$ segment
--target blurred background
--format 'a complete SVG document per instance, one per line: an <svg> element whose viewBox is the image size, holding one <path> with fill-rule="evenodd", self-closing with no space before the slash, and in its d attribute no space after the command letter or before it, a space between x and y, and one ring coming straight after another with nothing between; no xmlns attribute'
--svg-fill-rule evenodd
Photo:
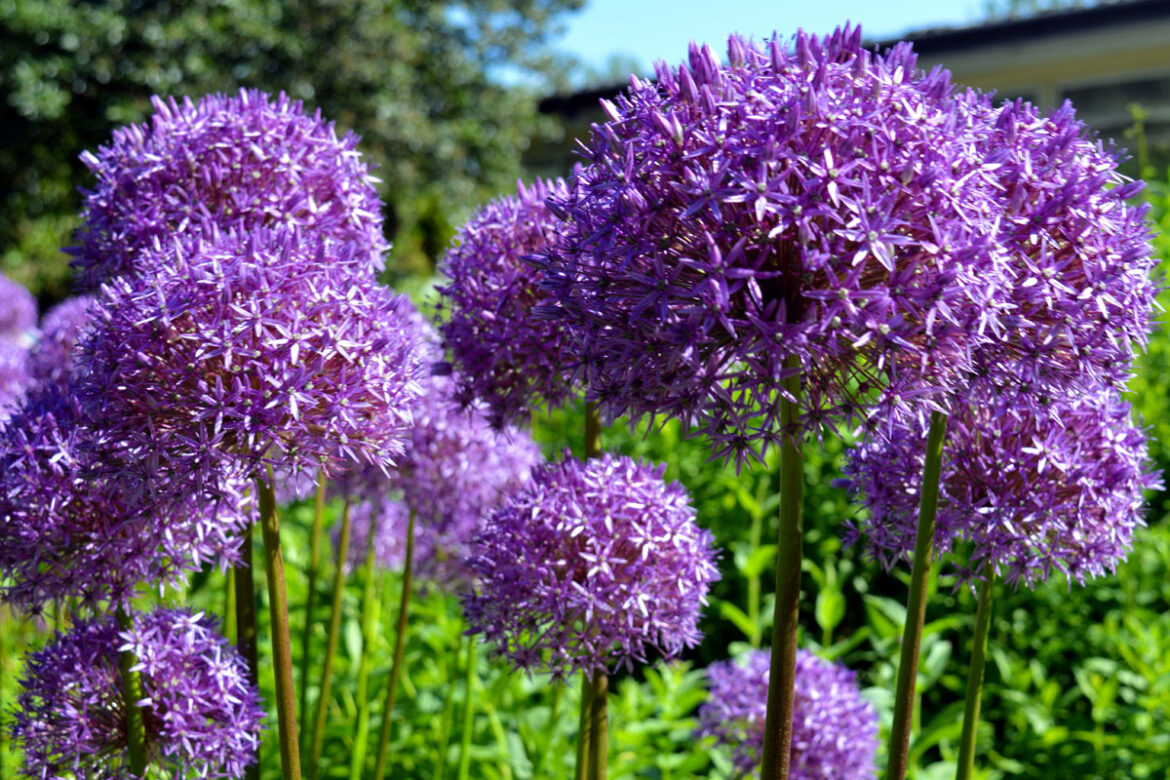
<svg viewBox="0 0 1170 780"><path fill-rule="evenodd" d="M115 127L146 117L151 95L198 95L248 86L292 95L363 138L360 148L378 165L392 250L385 281L426 298L434 267L455 230L477 205L514 188L515 179L569 174L574 143L600 116L596 100L616 93L632 72L651 76L653 60L681 61L691 39L722 50L728 33L789 36L798 27L823 34L848 21L859 23L874 46L911 38L924 66L945 65L959 82L1052 107L1067 99L1102 138L1130 149L1126 172L1150 182L1143 196L1160 231L1166 227L1170 133L1170 0L1088 3L958 0L691 3L631 0L192 0L0 1L0 271L34 290L43 308L71 293L66 255L87 175L77 155L107 143ZM1005 593L997 606L985 695L983 778L1170 778L1170 539L1164 495L1157 495L1131 558L1116 574L1079 587L1058 576L1036 590ZM742 474L710 461L704 443L682 441L672 423L650 438L619 425L607 433L607 446L661 461L693 492L700 517L726 550L703 646L682 665L618 679L614 706L615 777L726 776L727 766L695 744L689 719L703 697L701 667L767 637L775 463ZM882 716L888 719L906 576L888 573L840 541L840 522L857 512L831 481L841 473L841 443L831 441L806 463L808 533L802 643L855 668ZM919 687L922 692L912 778L952 777L975 600L955 584L945 561L933 582ZM560 776L561 764L540 765L548 755L571 754L572 725L545 729L547 689L482 658L477 673L486 715L475 723L476 777ZM418 615L424 629L410 654L420 670L405 695L404 776L424 776L449 762L445 747L457 695L456 664L441 660L463 631L452 595L430 592ZM1155 334L1133 384L1132 400L1154 437L1153 457L1165 469L1170 438L1170 346L1164 329ZM19 652L42 643L37 626L9 624L0 634L0 709L10 708ZM540 418L536 433L551 454L580 438L572 411ZM352 739L349 720L339 719L325 751L343 763ZM306 515L294 511L288 525L293 536L306 533ZM304 563L305 545L289 544L290 568ZM192 603L201 598L206 576L193 582ZM1154 241L1163 258L1170 248L1162 231ZM347 634L343 665L358 654ZM0 774L10 764L0 736ZM356 672L342 666L340 689Z"/></svg>

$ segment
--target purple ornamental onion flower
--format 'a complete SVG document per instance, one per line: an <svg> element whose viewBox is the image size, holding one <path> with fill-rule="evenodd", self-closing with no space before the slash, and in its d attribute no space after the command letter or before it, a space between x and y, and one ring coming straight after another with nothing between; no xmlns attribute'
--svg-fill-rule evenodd
<svg viewBox="0 0 1170 780"><path fill-rule="evenodd" d="M664 413L681 418L721 443L721 454L745 455L757 443L775 442L788 433L779 425L779 380L798 372L803 386L801 428L815 428L836 418L864 418L874 406L909 400L908 383L935 406L971 372L972 349L1003 313L995 299L1004 277L991 243L996 217L995 166L980 159L981 128L968 120L945 71L920 72L908 43L876 55L862 49L860 29L844 28L823 39L799 32L791 46L776 36L762 47L732 36L727 67L707 48L692 47L688 64L675 69L659 64L655 82L632 78L629 90L613 103L602 102L610 121L595 127L584 155L588 164L569 197L552 197L549 205L570 224L560 244L543 261L560 315L576 338L590 392L607 415Z"/></svg>
<svg viewBox="0 0 1170 780"><path fill-rule="evenodd" d="M371 531L374 535L375 566L396 571L404 562L406 538L409 519L409 508L399 500L385 498L381 500L362 501L351 506L351 527L348 553L345 564L348 570L356 570L365 564ZM332 538L335 549L339 543L340 527L339 522L333 526Z"/></svg>
<svg viewBox="0 0 1170 780"><path fill-rule="evenodd" d="M114 277L145 268L158 257L139 253L203 223L212 222L222 229L246 232L262 227L297 226L338 241L355 243L354 256L360 265L376 272L384 266L383 254L389 248L382 231L381 205L370 170L357 151L358 138L350 132L338 140L333 125L282 94L274 98L256 90L241 90L237 96L207 95L198 101L152 98L155 112L149 123L116 129L111 145L81 156L99 181L85 199L74 264L82 287L89 290Z"/></svg>
<svg viewBox="0 0 1170 780"><path fill-rule="evenodd" d="M805 650L798 650L797 655L791 769L791 780L836 780L869 778L875 775L874 756L877 745L877 715L872 705L860 698L855 673L843 666L826 661ZM770 650L751 651L740 665L730 661L712 663L707 670L710 683L710 697L699 711L700 735L714 736L716 744L730 746L736 769L744 776L757 774L762 756L770 659Z"/></svg>
<svg viewBox="0 0 1170 780"><path fill-rule="evenodd" d="M512 494L492 513L476 540L468 564L478 578L480 593L463 596L464 612L472 633L480 633L495 645L495 651L522 669L545 669L560 677L579 671L594 673L645 662L651 648L670 658L699 641L698 621L710 584L719 578L712 534L698 526L686 491L677 483L663 482L663 468L641 464L627 457L605 456L584 462L569 460L535 469L530 483Z"/></svg>
<svg viewBox="0 0 1170 780"><path fill-rule="evenodd" d="M130 780L136 776L129 768L120 656L123 647L131 648L137 657L146 704L143 709L149 763L156 771L174 778L241 778L247 765L253 763L264 713L242 657L217 631L214 618L184 610L158 609L148 614L134 613L130 631L120 632L112 615L78 622L66 633L58 633L41 651L28 654L12 731L15 743L25 752L24 774L29 777L74 777L80 780Z"/></svg>
<svg viewBox="0 0 1170 780"><path fill-rule="evenodd" d="M1044 581L1056 568L1082 584L1086 576L1111 571L1127 554L1135 527L1143 525L1143 491L1160 487L1160 480L1151 469L1145 434L1130 421L1130 406L1111 389L1071 401L1055 403L1046 409L1010 397L1005 401L986 394L976 394L949 419L943 457L935 546L942 553L961 542L971 542L973 569L990 566L1010 583ZM905 414L897 419L889 438L873 437L851 452L846 470L851 491L863 495L871 513L869 519L851 531L854 538L865 532L868 548L889 568L899 561L910 560L914 547L926 434L920 423Z"/></svg>
<svg viewBox="0 0 1170 780"><path fill-rule="evenodd" d="M450 347L458 373L457 396L465 406L478 399L486 404L496 427L520 420L540 399L557 406L573 395L574 389L567 367L573 362L562 323L534 316L534 310L546 301L547 292L540 287L544 275L528 264L525 257L547 250L563 227L544 202L551 196L567 197L569 192L564 180L536 181L530 188L519 182L517 195L502 196L479 209L461 229L440 264L440 272L452 281L438 288L451 317L440 325L445 345Z"/></svg>
<svg viewBox="0 0 1170 780"><path fill-rule="evenodd" d="M37 316L36 301L28 289L0 274L0 341L14 341L25 347L35 331Z"/></svg>
<svg viewBox="0 0 1170 780"><path fill-rule="evenodd" d="M291 228L188 240L144 255L142 272L108 284L84 348L87 373L79 392L107 435L180 475L213 472L226 460L251 477L263 463L332 473L350 460L387 468L400 453L412 422L410 408L419 393L420 366L415 333L404 324L406 299L376 284L365 272L355 244L341 244Z"/></svg>
<svg viewBox="0 0 1170 780"><path fill-rule="evenodd" d="M248 526L252 513L241 492L242 482L221 476L211 492L194 493L185 485L183 501L158 498L160 493L170 496L159 475L116 452L96 450L75 399L49 388L33 393L0 434L0 597L18 609L39 612L48 601L75 598L88 607L105 601L130 604L140 583L149 581L175 585L188 573L211 561L224 567L238 560L239 532Z"/></svg>
<svg viewBox="0 0 1170 780"><path fill-rule="evenodd" d="M41 321L40 335L29 350L29 370L34 380L43 383L47 382L73 384L80 378L75 346L82 336L86 327L92 322L96 302L92 296L79 296L64 301L47 312Z"/></svg>
<svg viewBox="0 0 1170 780"><path fill-rule="evenodd" d="M5 420L19 408L22 399L32 380L29 369L28 350L14 340L0 339L0 429L2 429Z"/></svg>

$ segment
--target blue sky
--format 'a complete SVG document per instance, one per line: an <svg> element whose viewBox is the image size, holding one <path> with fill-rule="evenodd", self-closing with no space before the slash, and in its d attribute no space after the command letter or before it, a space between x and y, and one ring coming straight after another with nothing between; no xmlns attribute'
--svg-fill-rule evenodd
<svg viewBox="0 0 1170 780"><path fill-rule="evenodd" d="M588 65L601 70L612 55L629 55L639 62L644 73L656 58L676 63L685 57L688 42L693 39L711 44L717 51L722 49L729 34L736 31L763 39L776 30L787 36L800 27L811 32L826 33L848 20L862 25L866 38L890 38L909 31L932 27L969 25L984 17L984 0L795 0L776 1L752 0L588 0L583 10L567 17L566 33L556 46L579 57Z"/></svg>

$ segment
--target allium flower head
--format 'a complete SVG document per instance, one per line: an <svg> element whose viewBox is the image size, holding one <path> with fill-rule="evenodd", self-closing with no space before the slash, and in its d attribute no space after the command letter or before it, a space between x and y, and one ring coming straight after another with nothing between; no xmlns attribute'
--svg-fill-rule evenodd
<svg viewBox="0 0 1170 780"><path fill-rule="evenodd" d="M797 650L791 768L791 780L848 780L874 777L874 755L877 745L877 716L873 706L860 698L855 673L843 666L826 661L805 650ZM729 661L713 663L707 670L710 683L710 696L699 712L700 734L715 736L716 743L730 747L736 769L744 775L755 775L762 759L770 660L770 650L755 650L748 654L741 666Z"/></svg>
<svg viewBox="0 0 1170 780"><path fill-rule="evenodd" d="M466 405L477 399L486 404L495 425L518 421L540 399L557 406L574 392L568 367L572 363L563 324L533 314L546 301L547 293L541 286L543 274L528 264L525 258L548 249L563 226L544 203L552 195L568 197L568 186L560 179L553 181L537 180L530 188L519 182L517 195L505 195L480 208L460 230L439 269L451 282L438 288L443 297L441 304L450 310L450 318L440 326L445 345L450 348L458 371L458 398Z"/></svg>
<svg viewBox="0 0 1170 780"><path fill-rule="evenodd" d="M0 433L0 596L19 609L38 611L50 600L73 598L88 606L107 601L129 604L141 582L177 583L185 572L196 570L210 560L225 565L238 559L238 534L252 520L239 481L220 477L213 491L193 492L185 485L182 501L175 501L157 474L118 453L97 449L74 397L48 389L33 393Z"/></svg>
<svg viewBox="0 0 1170 780"><path fill-rule="evenodd" d="M81 157L97 178L97 185L85 198L78 246L72 249L79 281L88 290L116 276L142 269L159 258L138 255L153 244L206 222L245 233L259 227L298 226L339 241L354 242L357 261L368 269L381 270L387 245L382 232L381 205L368 167L356 149L358 138L351 133L339 139L332 125L282 94L274 98L256 90L241 90L237 96L207 95L198 101L152 98L155 112L149 123L116 129L111 145Z"/></svg>
<svg viewBox="0 0 1170 780"><path fill-rule="evenodd" d="M799 32L791 45L776 36L763 47L732 36L726 67L710 49L692 46L688 63L675 70L659 63L656 82L632 78L628 92L604 106L610 120L596 127L583 154L587 164L569 198L553 196L549 205L572 225L542 264L569 329L576 335L591 394L608 414L668 413L691 423L737 455L790 433L780 429L778 380L799 372L803 387L801 427L815 427L833 418L864 416L874 404L895 402L908 379L942 394L970 372L973 334L997 322L995 295L1002 278L990 240L996 220L993 168L978 157L979 130L954 94L947 71L920 72L908 43L877 55L862 49L859 29L844 28L823 39Z"/></svg>
<svg viewBox="0 0 1170 780"><path fill-rule="evenodd" d="M35 331L37 316L36 301L28 289L0 274L0 342L7 340L17 342L27 347L27 341Z"/></svg>
<svg viewBox="0 0 1170 780"><path fill-rule="evenodd" d="M96 299L90 296L80 296L66 300L48 311L42 319L39 336L30 349L29 356L29 371L36 382L73 383L79 378L76 352L74 348L87 326L92 322Z"/></svg>
<svg viewBox="0 0 1170 780"><path fill-rule="evenodd" d="M66 634L58 633L43 650L30 654L25 660L23 686L12 728L15 743L25 751L24 774L29 777L75 777L81 780L130 780L137 777L128 767L127 730L120 663L121 650L127 646L136 653L145 700L144 714L149 764L169 778L240 778L248 764L253 762L263 715L257 692L249 682L245 660L217 631L212 618L182 610L158 609L148 614L133 614L131 630L120 632L112 615L78 622Z"/></svg>
<svg viewBox="0 0 1170 780"><path fill-rule="evenodd" d="M399 500L387 498L362 501L350 506L351 524L349 547L345 562L348 569L354 570L364 565L372 532L375 565L384 569L398 570L404 562L406 540L409 518L409 508ZM338 546L340 534L340 523L333 525L332 536L334 547Z"/></svg>
<svg viewBox="0 0 1170 780"><path fill-rule="evenodd" d="M943 553L959 542L971 542L973 567L990 566L1010 583L1043 581L1056 568L1079 582L1113 569L1128 553L1134 529L1142 525L1143 491L1160 486L1148 457L1145 434L1130 421L1130 407L1114 390L1106 390L1038 410L1031 404L977 393L949 419L944 447L935 543ZM888 567L913 555L926 436L920 423L904 414L898 418L889 437L872 437L851 453L846 471L852 491L863 496L871 516L853 535L866 534L868 548Z"/></svg>
<svg viewBox="0 0 1170 780"><path fill-rule="evenodd" d="M496 652L523 669L546 669L561 677L580 670L594 673L645 662L652 648L671 658L700 639L697 623L711 583L719 578L711 534L696 524L694 511L682 486L663 481L663 467L652 467L627 458L607 455L584 462L569 460L535 469L530 483L512 494L494 511L475 540L469 565L478 578L479 594L464 596L464 611L471 630L494 643Z"/></svg>
<svg viewBox="0 0 1170 780"><path fill-rule="evenodd" d="M400 454L411 423L410 407L419 393L420 366L414 332L404 324L405 299L380 286L362 270L356 247L292 229L193 238L143 255L146 263L138 275L121 277L107 286L83 349L87 372L79 391L96 417L104 420L107 435L182 473L196 473L222 460L236 463L251 476L260 463L332 471L351 460L386 467Z"/></svg>
<svg viewBox="0 0 1170 780"><path fill-rule="evenodd" d="M27 349L13 340L0 339L0 426L1 428L6 418L18 408L25 392L32 381L29 368L29 355Z"/></svg>

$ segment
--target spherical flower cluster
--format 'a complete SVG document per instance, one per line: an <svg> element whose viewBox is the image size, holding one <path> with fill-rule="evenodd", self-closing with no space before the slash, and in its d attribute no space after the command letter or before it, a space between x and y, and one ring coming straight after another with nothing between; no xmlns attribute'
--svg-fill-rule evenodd
<svg viewBox="0 0 1170 780"><path fill-rule="evenodd" d="M791 768L791 780L836 780L869 778L875 775L874 756L877 745L877 717L874 707L860 698L855 673L843 666L825 661L804 649L797 651ZM714 736L717 744L731 747L735 768L745 775L755 774L762 758L770 661L770 650L755 650L748 654L741 666L729 661L713 663L706 671L711 684L709 698L699 711L700 734Z"/></svg>
<svg viewBox="0 0 1170 780"><path fill-rule="evenodd" d="M419 393L420 367L414 332L403 323L407 300L376 284L364 268L353 244L341 244L293 229L257 230L247 235L227 234L188 240L142 255L148 260L139 274L120 278L107 285L82 351L86 370L79 392L107 435L178 474L201 473L230 461L251 477L262 462L332 472L351 460L387 467L401 451L411 423L410 407Z"/></svg>
<svg viewBox="0 0 1170 780"><path fill-rule="evenodd" d="M323 121L319 113L307 116L301 103L282 94L274 99L258 90L241 90L237 96L207 95L198 101L153 98L155 113L148 124L126 126L115 131L112 144L93 154L86 151L81 158L98 179L96 187L86 195L78 246L72 249L79 282L88 290L116 276L147 268L154 258L138 255L155 243L208 222L243 233L259 227L297 226L337 241L355 242L354 254L363 266L380 271L388 245L383 236L380 202L369 169L356 151L357 137L350 133L338 140L333 125Z"/></svg>
<svg viewBox="0 0 1170 780"><path fill-rule="evenodd" d="M350 538L345 564L349 570L355 570L365 564L372 533L375 565L386 569L395 570L402 566L405 554L406 538L409 520L409 510L403 502L389 498L362 501L350 506ZM340 536L340 524L335 524L332 533L334 547L338 547Z"/></svg>
<svg viewBox="0 0 1170 780"><path fill-rule="evenodd" d="M74 777L86 780L130 780L137 777L128 766L127 729L120 662L122 648L134 650L143 687L147 747L149 764L168 778L241 778L247 765L254 762L263 713L255 687L249 683L245 661L216 630L213 619L183 610L158 609L148 614L133 614L131 630L120 632L112 616L77 622L66 635L59 633L43 650L30 654L25 661L23 685L12 728L15 743L25 752L24 773L29 777Z"/></svg>
<svg viewBox="0 0 1170 780"><path fill-rule="evenodd" d="M80 296L66 300L48 311L42 319L39 337L29 350L29 369L34 381L70 384L78 379L78 367L77 354L74 348L87 326L92 320L96 302L92 296Z"/></svg>
<svg viewBox="0 0 1170 780"><path fill-rule="evenodd" d="M569 187L560 179L553 181L536 181L530 188L520 182L516 196L506 195L480 208L461 229L441 262L440 271L452 281L438 288L443 297L440 305L450 309L450 318L440 326L445 345L450 348L459 373L457 395L465 405L477 399L487 405L494 425L514 422L527 413L540 398L556 406L574 393L569 368L573 362L563 324L533 314L546 301L547 292L541 288L542 274L526 262L526 257L546 250L564 227L544 203L552 195L567 197Z"/></svg>
<svg viewBox="0 0 1170 780"><path fill-rule="evenodd" d="M32 380L29 370L27 349L14 341L0 339L0 426L19 406L22 398Z"/></svg>
<svg viewBox="0 0 1170 780"><path fill-rule="evenodd" d="M949 418L944 448L934 545L943 552L962 541L973 543L971 558L974 568L989 566L1011 583L1043 581L1056 568L1078 582L1113 569L1128 551L1134 529L1142 524L1143 491L1160 485L1149 461L1145 434L1130 421L1130 407L1115 391L1107 390L1038 410L1011 397L1005 400L977 393ZM873 437L851 452L846 471L852 492L863 495L871 513L867 522L851 531L855 538L864 531L869 549L888 567L913 555L926 436L921 424L906 414L898 418L889 437Z"/></svg>
<svg viewBox="0 0 1170 780"><path fill-rule="evenodd" d="M907 382L942 393L962 380L971 368L972 334L995 324L1000 314L994 298L1001 275L990 238L995 217L994 167L978 158L979 128L963 120L946 71L919 72L908 44L875 56L861 47L860 30L845 28L824 39L799 32L792 47L778 37L761 47L732 36L726 67L709 48L692 47L689 63L675 70L660 64L655 82L633 78L628 92L604 106L611 120L594 128L584 170L570 196L549 202L572 226L543 262L562 315L576 335L591 393L609 414L666 413L689 421L735 455L782 437L777 389L782 378L799 373L803 387L801 424L812 427L835 417L863 417L873 405L901 396Z"/></svg>
<svg viewBox="0 0 1170 780"><path fill-rule="evenodd" d="M240 481L225 478L205 483L202 491L172 489L160 475L115 451L96 450L75 399L65 394L40 390L30 396L0 435L0 597L19 609L38 611L49 601L74 598L89 607L105 601L127 604L134 598L138 584L150 580L175 585L184 574L212 561L224 566L238 559L239 534L251 520L249 504L242 496Z"/></svg>
<svg viewBox="0 0 1170 780"><path fill-rule="evenodd" d="M37 316L36 301L28 289L0 274L0 341L14 341L27 346L26 342L35 331Z"/></svg>
<svg viewBox="0 0 1170 780"><path fill-rule="evenodd" d="M493 512L475 540L469 565L478 578L479 593L464 596L464 613L473 633L481 633L495 645L496 652L523 669L546 669L559 677L581 670L594 673L645 662L651 648L671 657L700 640L697 624L710 584L719 578L711 534L695 524L695 513L682 486L663 481L663 468L641 464L629 458L608 455L584 462L572 460L536 468L529 484L513 493Z"/></svg>

